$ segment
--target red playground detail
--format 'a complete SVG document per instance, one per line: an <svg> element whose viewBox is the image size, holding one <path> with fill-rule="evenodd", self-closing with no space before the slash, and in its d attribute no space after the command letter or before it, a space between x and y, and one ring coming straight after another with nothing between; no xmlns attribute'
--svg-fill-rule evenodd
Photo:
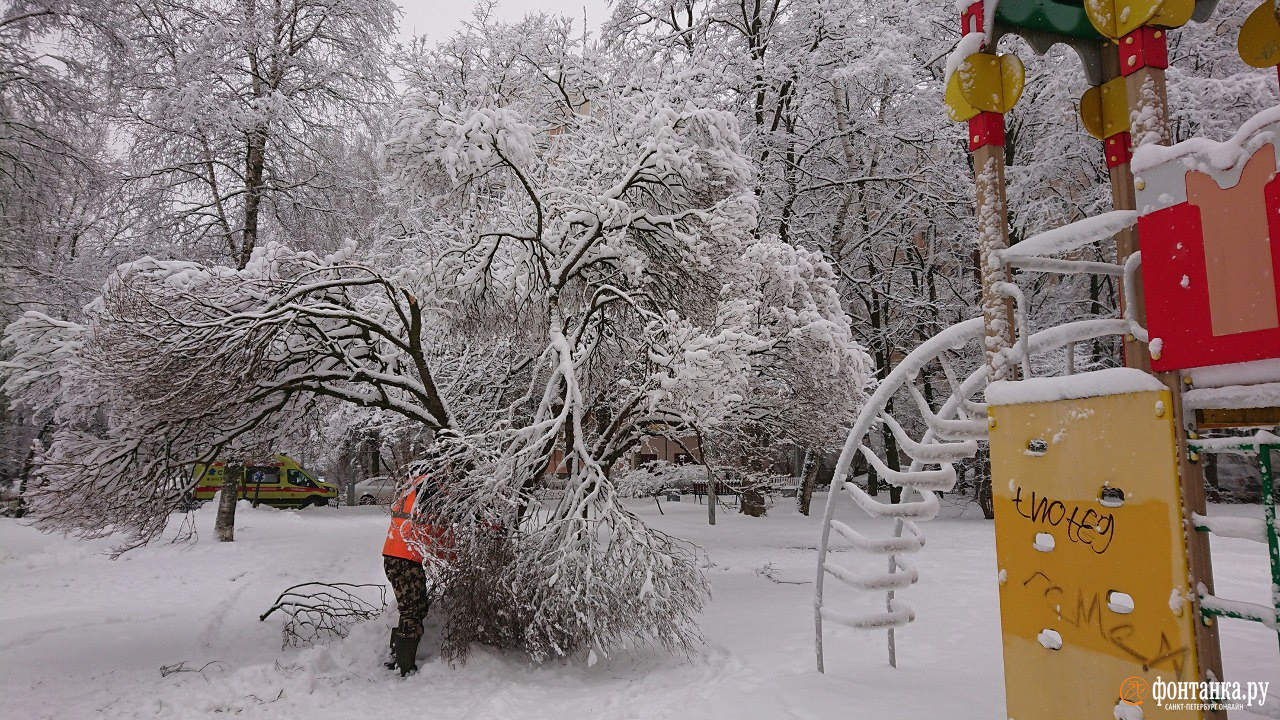
<svg viewBox="0 0 1280 720"><path fill-rule="evenodd" d="M1139 192L1139 206L1145 210L1138 223L1142 257L1142 276L1154 370L1164 371L1280 357L1280 186L1275 145L1244 140L1233 155L1238 159L1231 167L1214 166L1199 153L1177 153L1175 148L1159 149L1170 155L1165 161L1143 169L1134 182Z"/></svg>

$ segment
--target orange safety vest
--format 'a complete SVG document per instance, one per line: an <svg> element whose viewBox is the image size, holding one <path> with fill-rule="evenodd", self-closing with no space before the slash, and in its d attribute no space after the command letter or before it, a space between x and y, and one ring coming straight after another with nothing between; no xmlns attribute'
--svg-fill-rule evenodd
<svg viewBox="0 0 1280 720"><path fill-rule="evenodd" d="M382 555L420 562L424 561L423 548L433 545L442 546L447 544L444 534L439 528L427 523L415 522L411 517L416 497L417 487L411 489L393 504L390 523L382 551ZM443 547L439 547L434 554L444 558Z"/></svg>
<svg viewBox="0 0 1280 720"><path fill-rule="evenodd" d="M382 551L383 556L396 557L420 562L424 559L420 549L424 543L426 533L410 517L416 496L416 487L399 498L392 506L391 519Z"/></svg>

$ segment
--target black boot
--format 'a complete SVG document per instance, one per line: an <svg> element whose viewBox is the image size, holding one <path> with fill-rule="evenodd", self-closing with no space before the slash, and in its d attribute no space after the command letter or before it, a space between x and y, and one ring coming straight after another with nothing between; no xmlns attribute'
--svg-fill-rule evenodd
<svg viewBox="0 0 1280 720"><path fill-rule="evenodd" d="M399 668L401 677L417 672L416 653L420 638L397 635L394 641L393 649L395 660L395 665Z"/></svg>
<svg viewBox="0 0 1280 720"><path fill-rule="evenodd" d="M392 670L396 668L396 663L394 657L396 642L398 635L398 628L392 628L390 634L389 651L392 658L384 664L387 669Z"/></svg>

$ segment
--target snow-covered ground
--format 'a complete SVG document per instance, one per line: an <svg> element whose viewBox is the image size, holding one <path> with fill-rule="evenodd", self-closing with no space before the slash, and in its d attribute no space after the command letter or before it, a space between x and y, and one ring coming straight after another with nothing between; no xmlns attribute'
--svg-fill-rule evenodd
<svg viewBox="0 0 1280 720"><path fill-rule="evenodd" d="M705 505L664 502L662 516L652 501L636 501L636 510L657 527L700 544L708 551L715 599L702 620L708 646L694 658L647 655L614 656L589 667L579 659L533 666L517 657L481 652L458 668L429 658L418 676L400 680L381 667L390 617L367 622L330 647L281 650L278 618L256 619L286 586L312 580L384 582L379 553L387 516L382 508L239 509L236 543L213 542L211 507L196 514L201 539L190 545L155 544L112 560L103 553L109 542L86 543L40 534L13 520L0 520L0 709L6 718L160 717L381 718L829 718L988 720L1005 717L992 525L952 507L924 527L930 543L915 559L921 582L902 595L918 612L918 620L899 634L899 669L886 667L884 634L828 628L826 676L814 672L811 601L819 518L801 516L784 500L760 520L722 510L717 527L707 526ZM1222 625L1227 677L1238 680L1280 680L1276 635L1257 624L1227 620ZM1237 599L1267 602L1266 547L1243 540L1221 539L1213 544L1219 595ZM161 674L159 668L183 662L204 671ZM1218 514L1259 514L1257 506L1214 508ZM1265 710L1280 718L1279 681Z"/></svg>

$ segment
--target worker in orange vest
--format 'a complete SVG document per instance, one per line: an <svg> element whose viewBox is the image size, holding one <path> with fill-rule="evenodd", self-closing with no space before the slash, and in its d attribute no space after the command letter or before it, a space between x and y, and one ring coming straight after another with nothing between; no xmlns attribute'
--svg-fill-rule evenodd
<svg viewBox="0 0 1280 720"><path fill-rule="evenodd" d="M399 613L399 623L392 631L390 644L394 661L387 663L388 668L399 668L401 677L417 671L416 652L424 630L423 621L428 613L430 601L423 564L424 554L432 544L440 544L441 535L433 525L412 517L418 491L422 488L424 476L416 479L411 487L393 504L390 524L383 547L384 569L393 589Z"/></svg>

